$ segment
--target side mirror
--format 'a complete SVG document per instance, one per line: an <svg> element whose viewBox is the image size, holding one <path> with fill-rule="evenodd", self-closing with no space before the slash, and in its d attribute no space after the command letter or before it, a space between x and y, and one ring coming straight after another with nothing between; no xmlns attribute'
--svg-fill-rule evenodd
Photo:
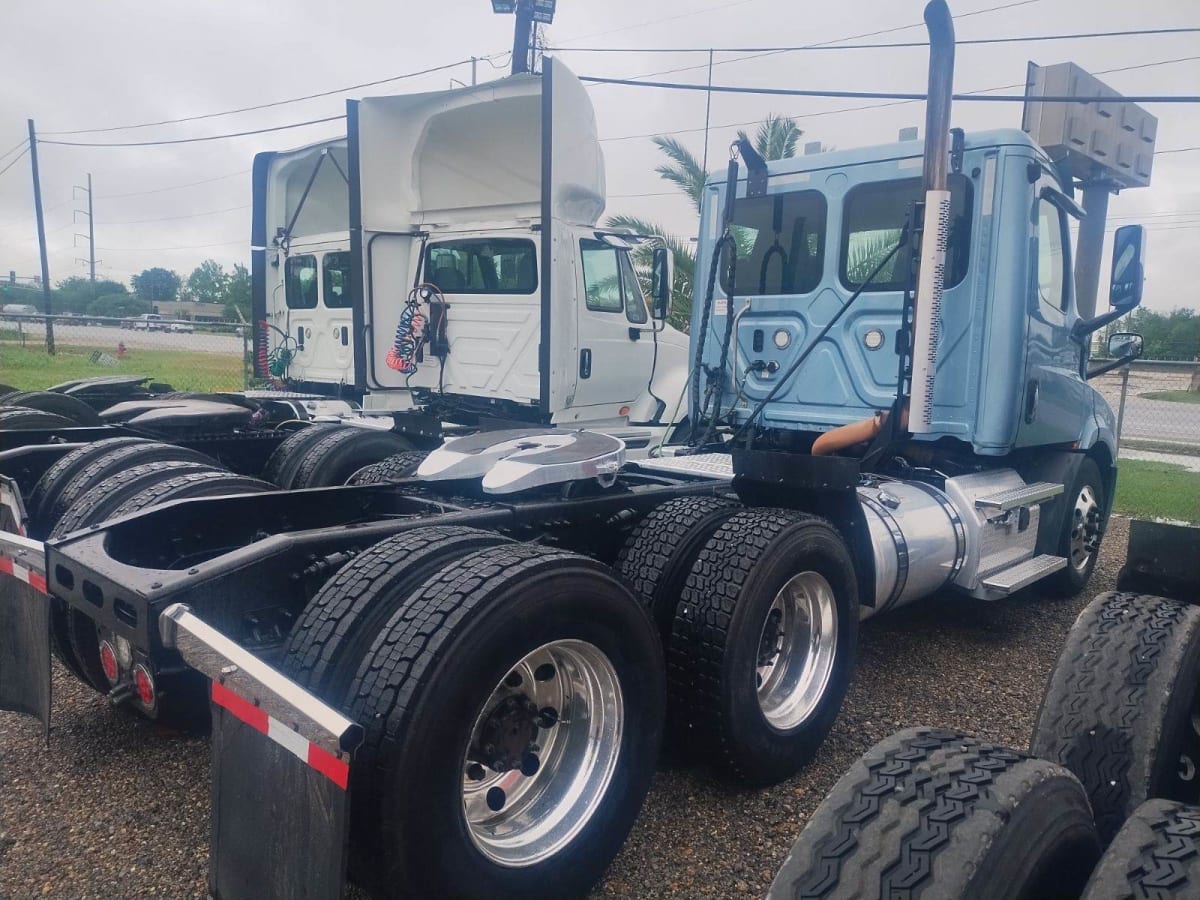
<svg viewBox="0 0 1200 900"><path fill-rule="evenodd" d="M1143 337L1139 334L1126 332L1118 332L1110 335L1107 343L1108 355L1112 360L1131 361L1142 356L1144 347Z"/></svg>
<svg viewBox="0 0 1200 900"><path fill-rule="evenodd" d="M657 320L666 320L670 311L674 278L674 259L672 251L665 247L657 247L652 251L651 275L652 316Z"/></svg>
<svg viewBox="0 0 1200 900"><path fill-rule="evenodd" d="M1112 271L1110 285L1110 305L1115 309L1129 311L1140 305L1142 298L1144 274L1145 234L1142 225L1129 225L1118 228L1114 234Z"/></svg>

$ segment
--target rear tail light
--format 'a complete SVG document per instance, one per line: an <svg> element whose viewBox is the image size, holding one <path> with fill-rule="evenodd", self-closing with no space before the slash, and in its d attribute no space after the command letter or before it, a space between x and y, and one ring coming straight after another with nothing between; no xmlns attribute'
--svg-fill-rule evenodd
<svg viewBox="0 0 1200 900"><path fill-rule="evenodd" d="M147 708L153 708L156 701L156 693L153 679L145 665L138 664L133 670L134 682L139 701Z"/></svg>
<svg viewBox="0 0 1200 900"><path fill-rule="evenodd" d="M115 685L119 677L119 669L116 654L111 644L106 640L100 642L99 653L101 666L105 676L110 683Z"/></svg>

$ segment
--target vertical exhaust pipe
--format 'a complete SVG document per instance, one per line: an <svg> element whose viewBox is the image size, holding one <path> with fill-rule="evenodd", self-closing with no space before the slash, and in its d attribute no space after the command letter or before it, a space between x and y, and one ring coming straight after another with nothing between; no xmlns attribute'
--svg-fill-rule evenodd
<svg viewBox="0 0 1200 900"><path fill-rule="evenodd" d="M923 234L920 255L918 286L914 312L913 361L908 428L912 433L929 433L932 429L933 399L944 279L945 257L949 228L950 198L947 179L955 48L952 17L945 0L931 0L925 8L924 17L930 41L923 174L925 204Z"/></svg>

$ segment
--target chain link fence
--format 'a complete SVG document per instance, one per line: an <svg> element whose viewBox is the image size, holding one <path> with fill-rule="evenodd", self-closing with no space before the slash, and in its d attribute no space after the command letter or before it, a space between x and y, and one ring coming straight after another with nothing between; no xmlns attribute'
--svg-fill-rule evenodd
<svg viewBox="0 0 1200 900"><path fill-rule="evenodd" d="M1187 361L1139 360L1132 364L1091 380L1118 414L1120 444L1123 449L1152 451L1200 457L1200 360Z"/></svg>
<svg viewBox="0 0 1200 900"><path fill-rule="evenodd" d="M116 374L144 376L182 391L217 391L240 390L249 386L253 373L250 325L241 323L196 321L143 316L123 319L88 316L54 316L0 315L0 383L22 390L42 389L69 380ZM47 329L52 330L54 354L48 352Z"/></svg>

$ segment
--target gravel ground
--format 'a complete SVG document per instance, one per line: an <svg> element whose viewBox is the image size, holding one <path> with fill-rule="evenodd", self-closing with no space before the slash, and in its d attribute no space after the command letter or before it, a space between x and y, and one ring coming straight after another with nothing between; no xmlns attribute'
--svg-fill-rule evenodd
<svg viewBox="0 0 1200 900"><path fill-rule="evenodd" d="M598 896L711 898L761 896L805 822L841 774L867 747L901 727L919 724L959 728L1017 748L1026 747L1046 678L1073 620L1094 593L1112 589L1124 555L1129 521L1114 516L1095 576L1085 593L1069 600L1048 600L1031 591L991 605L946 594L864 624L858 673L834 730L812 765L782 785L753 791L731 787L709 769L660 769L633 834L596 891ZM55 671L54 729L47 752L31 719L0 712L0 897L179 897L204 895L208 833L208 746L206 740L181 737L114 710L62 671Z"/></svg>

